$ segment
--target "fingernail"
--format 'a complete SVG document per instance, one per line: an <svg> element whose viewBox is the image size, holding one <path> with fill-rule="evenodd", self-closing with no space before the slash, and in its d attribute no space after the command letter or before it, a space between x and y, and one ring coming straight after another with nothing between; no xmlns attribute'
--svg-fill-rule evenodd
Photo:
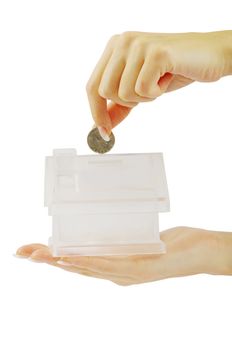
<svg viewBox="0 0 232 350"><path fill-rule="evenodd" d="M58 263L57 264L64 266L72 266L72 264L68 262L60 260L56 262Z"/></svg>
<svg viewBox="0 0 232 350"><path fill-rule="evenodd" d="M12 253L13 257L21 259L26 259L27 257L28 256L24 256L19 254L13 254Z"/></svg>
<svg viewBox="0 0 232 350"><path fill-rule="evenodd" d="M15 254L15 256L18 256L16 257L20 256L24 256L24 254L22 254L23 249L22 248L21 246L20 248L18 248Z"/></svg>
<svg viewBox="0 0 232 350"><path fill-rule="evenodd" d="M108 134L107 133L106 129L103 127L99 126L98 129L99 132L104 141L109 142L110 140L110 138Z"/></svg>

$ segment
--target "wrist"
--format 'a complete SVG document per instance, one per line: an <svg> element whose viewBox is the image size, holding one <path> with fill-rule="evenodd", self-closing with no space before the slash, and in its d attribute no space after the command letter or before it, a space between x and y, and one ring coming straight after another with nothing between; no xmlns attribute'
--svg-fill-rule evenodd
<svg viewBox="0 0 232 350"><path fill-rule="evenodd" d="M215 274L232 275L232 233L226 232L224 232L210 231L211 240L210 249L210 253L208 256L207 272L210 274Z"/></svg>
<svg viewBox="0 0 232 350"><path fill-rule="evenodd" d="M224 63L224 67L223 76L232 75L232 30L227 30L229 31L225 31L221 32L222 36L221 41L222 47L222 51Z"/></svg>
<svg viewBox="0 0 232 350"><path fill-rule="evenodd" d="M219 248L219 252L221 264L222 274L231 275L232 275L232 233L226 232L222 232L218 233Z"/></svg>

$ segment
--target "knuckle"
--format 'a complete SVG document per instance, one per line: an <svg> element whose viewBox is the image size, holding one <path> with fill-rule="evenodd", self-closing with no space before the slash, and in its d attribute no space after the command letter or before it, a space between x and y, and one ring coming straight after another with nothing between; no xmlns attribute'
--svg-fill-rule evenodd
<svg viewBox="0 0 232 350"><path fill-rule="evenodd" d="M134 32L128 31L124 32L120 35L120 43L122 46L127 47L131 44L134 38Z"/></svg>
<svg viewBox="0 0 232 350"><path fill-rule="evenodd" d="M147 96L148 91L146 90L148 90L147 85L145 81L141 80L140 82L136 84L135 89L135 91L138 95L143 96Z"/></svg>
<svg viewBox="0 0 232 350"><path fill-rule="evenodd" d="M143 50L144 46L139 38L135 38L132 43L131 46L132 51L133 49L133 53L138 53L138 54Z"/></svg>
<svg viewBox="0 0 232 350"><path fill-rule="evenodd" d="M128 90L124 89L120 89L118 93L118 97L122 100L126 102L130 102L131 100L131 94Z"/></svg>
<svg viewBox="0 0 232 350"><path fill-rule="evenodd" d="M150 84L145 81L142 81L137 84L136 85L135 90L138 95L149 99L152 100L160 96L161 94L161 92L158 86L152 86L151 88Z"/></svg>
<svg viewBox="0 0 232 350"><path fill-rule="evenodd" d="M126 31L122 33L121 36L123 36L125 39L130 40L134 38L135 38L135 32L133 31Z"/></svg>

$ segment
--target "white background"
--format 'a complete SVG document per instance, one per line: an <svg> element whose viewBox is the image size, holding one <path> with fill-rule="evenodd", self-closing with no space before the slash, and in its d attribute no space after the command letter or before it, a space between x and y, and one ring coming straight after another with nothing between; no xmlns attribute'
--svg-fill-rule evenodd
<svg viewBox="0 0 232 350"><path fill-rule="evenodd" d="M85 92L85 84L109 37L114 34L129 30L161 32L208 31L232 29L230 1L147 1L118 1L22 0L18 1L2 0L0 4L0 131L1 173L0 190L1 212L0 222L1 242L1 263L0 312L1 322L0 349L6 349L119 349L231 349L232 277L199 275L201 276L172 279L154 283L121 288L109 282L76 275L42 264L35 264L12 256L18 246L33 242L46 243L51 231L51 223L43 204L44 158L52 153L52 148L75 147L81 155L90 152L85 141L87 134L93 124ZM117 141L112 153L143 152L163 151L171 202L171 212L161 216L161 229L182 225L211 229L232 231L231 201L232 197L232 171L231 102L232 78L226 77L215 83L196 83L181 90L163 96L152 103L139 105L128 118L114 130Z"/></svg>

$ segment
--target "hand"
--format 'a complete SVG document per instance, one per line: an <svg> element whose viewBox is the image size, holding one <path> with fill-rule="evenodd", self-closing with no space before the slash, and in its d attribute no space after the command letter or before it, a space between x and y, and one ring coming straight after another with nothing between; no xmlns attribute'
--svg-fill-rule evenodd
<svg viewBox="0 0 232 350"><path fill-rule="evenodd" d="M122 121L138 103L152 101L164 93L178 89L196 81L208 82L217 80L225 75L232 74L232 30L222 32L200 33L160 34L153 33L127 32L111 37L99 61L88 82L86 87L93 118L103 138L110 134L112 128ZM112 102L107 106L107 100Z"/></svg>
<svg viewBox="0 0 232 350"><path fill-rule="evenodd" d="M120 285L128 285L154 281L171 277L184 276L202 273L217 274L232 274L232 234L185 227L178 227L164 231L161 235L161 239L165 242L167 250L167 254L156 255L92 257L78 256L73 256L61 258L54 258L47 246L39 244L33 244L21 247L17 251L16 256L29 258L34 261L47 263L66 270L88 276L110 280Z"/></svg>

